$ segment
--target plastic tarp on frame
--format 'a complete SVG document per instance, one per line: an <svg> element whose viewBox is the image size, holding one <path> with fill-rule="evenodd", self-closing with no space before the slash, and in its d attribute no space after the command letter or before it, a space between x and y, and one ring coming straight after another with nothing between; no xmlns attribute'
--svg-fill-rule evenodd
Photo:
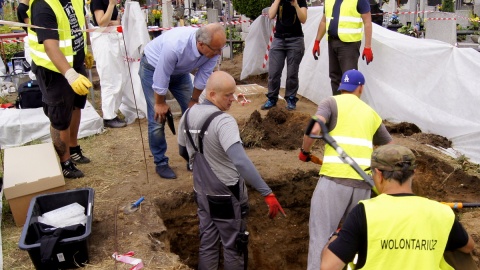
<svg viewBox="0 0 480 270"><path fill-rule="evenodd" d="M359 70L365 75L366 83L362 99L375 109L383 119L393 122L405 122L414 123L425 133L431 133L446 137L453 142L453 148L456 156L465 155L471 162L480 163L480 111L477 107L480 103L480 92L477 88L480 84L480 53L471 48L458 48L437 40L418 39L394 32L373 24L372 48L374 59L368 66L360 57L359 62ZM313 60L312 50L319 23L323 14L323 7L310 7L308 11L308 19L303 26L306 50L300 66L299 77L299 94L318 104L320 100L331 95L331 88L328 73L328 51L326 37L322 39L320 44L321 54L318 61ZM262 65L271 30L270 20L264 16L260 16L252 23L246 42L243 58L242 80L248 76L268 72ZM282 88L285 84L285 69L282 76Z"/></svg>

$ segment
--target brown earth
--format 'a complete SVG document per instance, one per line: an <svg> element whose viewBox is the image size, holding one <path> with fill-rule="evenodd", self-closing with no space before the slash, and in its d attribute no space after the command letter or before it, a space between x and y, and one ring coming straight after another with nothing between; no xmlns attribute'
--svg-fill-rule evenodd
<svg viewBox="0 0 480 270"><path fill-rule="evenodd" d="M94 218L89 244L90 261L84 269L129 269L129 266L114 262L110 256L115 252L123 253L135 251L134 257L143 259L146 269L167 269L171 270L195 268L198 255L198 223L192 191L192 174L185 169L185 162L177 153L176 137L166 130L169 148L166 155L170 157L170 164L179 177L175 180L163 180L156 175L152 157L148 145L146 120L142 119L122 129L107 129L104 133L80 140L86 156L92 158L92 163L78 166L87 174L85 178L66 181L67 188L91 187L95 189ZM251 239L249 246L249 269L305 269L308 245L308 226L310 199L318 178L318 165L300 162L297 157L304 130L311 116L316 110L316 105L304 98L300 98L295 113L283 109L285 103L281 100L277 107L267 112L258 110L266 98L262 95L248 97L252 102L245 105L234 104L229 112L237 118L247 153L265 180L275 192L287 215L271 220L267 218L267 207L259 194L253 190L249 192L251 212L248 223ZM450 142L444 138L433 134L423 134L415 125L407 123L394 124L386 123L396 143L407 146L415 152L419 163L414 184L415 193L440 201L452 201L475 202L480 199L479 166L468 162L464 157L454 159L429 146L449 147ZM15 227L8 207L4 207L2 231L4 264L4 269L33 269L27 252L16 248L22 229ZM456 210L458 216L476 242L480 243L480 211L476 209ZM229 72L242 84L256 83L266 87L266 75L255 76L240 82L241 54L232 59L223 61L220 68ZM121 208L142 196L146 197L138 211L126 216ZM317 142L313 150L316 155L322 156L322 142ZM480 249L478 244L472 255L479 265ZM100 96L96 96L99 109Z"/></svg>

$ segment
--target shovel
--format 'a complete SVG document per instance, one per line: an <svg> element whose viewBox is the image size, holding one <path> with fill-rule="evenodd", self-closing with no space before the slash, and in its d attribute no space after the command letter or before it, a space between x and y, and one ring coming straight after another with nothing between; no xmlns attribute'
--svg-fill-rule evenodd
<svg viewBox="0 0 480 270"><path fill-rule="evenodd" d="M127 214L133 213L133 212L137 211L140 205L144 200L144 198L143 196L135 202L128 205L124 208L124 213Z"/></svg>
<svg viewBox="0 0 480 270"><path fill-rule="evenodd" d="M458 209L469 208L480 207L480 203L471 203L453 202L442 202L442 204L445 204L449 206L453 209Z"/></svg>

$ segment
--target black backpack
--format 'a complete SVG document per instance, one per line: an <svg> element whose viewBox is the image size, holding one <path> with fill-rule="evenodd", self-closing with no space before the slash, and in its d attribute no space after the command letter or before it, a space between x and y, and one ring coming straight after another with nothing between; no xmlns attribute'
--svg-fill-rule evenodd
<svg viewBox="0 0 480 270"><path fill-rule="evenodd" d="M42 99L42 94L39 86L36 80L32 80L21 84L18 88L18 94L16 106L18 108L24 109L31 108L38 108L43 106Z"/></svg>

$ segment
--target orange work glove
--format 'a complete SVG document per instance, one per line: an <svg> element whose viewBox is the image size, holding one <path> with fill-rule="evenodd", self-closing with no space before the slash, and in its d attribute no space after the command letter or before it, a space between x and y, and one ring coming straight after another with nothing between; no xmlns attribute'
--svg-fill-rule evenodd
<svg viewBox="0 0 480 270"><path fill-rule="evenodd" d="M314 45L312 52L313 56L315 60L318 60L318 56L320 55L320 49L319 45L320 41L319 40L315 40Z"/></svg>
<svg viewBox="0 0 480 270"><path fill-rule="evenodd" d="M278 213L279 210L285 217L286 215L283 209L273 193L271 193L264 197L265 201L269 208L269 212L268 214L269 218L273 219Z"/></svg>
<svg viewBox="0 0 480 270"><path fill-rule="evenodd" d="M363 51L362 58L364 61L366 57L366 61L367 65L371 62L373 61L373 54L371 48L369 48L365 47Z"/></svg>

